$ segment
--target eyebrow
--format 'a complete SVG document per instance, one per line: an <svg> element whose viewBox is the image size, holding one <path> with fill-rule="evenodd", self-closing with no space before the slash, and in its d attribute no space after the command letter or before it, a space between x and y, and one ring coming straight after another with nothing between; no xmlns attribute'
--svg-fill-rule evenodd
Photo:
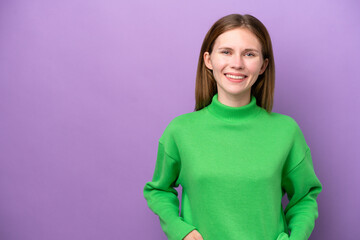
<svg viewBox="0 0 360 240"><path fill-rule="evenodd" d="M232 48L228 47L222 47L217 49L221 50L223 49L226 50L234 50ZM250 48L248 48L243 51L251 51L260 52L258 50Z"/></svg>

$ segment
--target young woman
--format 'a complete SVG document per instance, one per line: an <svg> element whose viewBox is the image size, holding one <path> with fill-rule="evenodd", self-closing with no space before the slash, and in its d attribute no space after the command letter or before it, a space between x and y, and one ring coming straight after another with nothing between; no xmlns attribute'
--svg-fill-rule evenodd
<svg viewBox="0 0 360 240"><path fill-rule="evenodd" d="M144 195L150 209L159 216L162 229L170 240L281 240L285 239L298 240L308 239L313 229L318 213L316 198L323 188L314 171L310 149L296 121L289 116L272 112L275 78L274 59L270 37L264 25L257 19L250 15L231 14L220 19L212 26L206 35L201 50L198 65L195 90L196 102L195 111L175 117L166 128L159 140L157 159L153 179L144 186ZM178 193L175 188L182 184L181 213L179 217L179 206ZM286 192L289 202L284 210L281 201Z"/></svg>

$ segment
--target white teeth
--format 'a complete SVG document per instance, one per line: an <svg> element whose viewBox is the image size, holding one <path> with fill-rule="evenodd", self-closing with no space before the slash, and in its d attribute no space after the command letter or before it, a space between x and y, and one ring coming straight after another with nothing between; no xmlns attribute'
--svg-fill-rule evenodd
<svg viewBox="0 0 360 240"><path fill-rule="evenodd" d="M238 76L227 74L226 75L227 77L235 79L242 79L246 77L244 76Z"/></svg>

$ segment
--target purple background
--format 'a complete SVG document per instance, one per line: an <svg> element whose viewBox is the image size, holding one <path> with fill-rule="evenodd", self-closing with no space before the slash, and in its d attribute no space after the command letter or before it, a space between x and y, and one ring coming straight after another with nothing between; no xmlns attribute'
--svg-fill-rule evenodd
<svg viewBox="0 0 360 240"><path fill-rule="evenodd" d="M143 188L146 182L151 180L155 164L158 139L169 122L178 115L193 111L196 67L201 44L206 32L217 19L230 13L253 14L266 25L272 38L276 65L276 91L273 111L292 116L299 124L312 151L315 170L324 188L319 197L319 215L311 240L359 239L360 231L359 148L360 128L356 120L359 116L359 80L360 5L358 1L279 1L241 1L237 0L207 1L134 1L125 3L117 0L108 1L68 0L63 1L35 0L1 0L0 6L0 240L25 240L166 239L157 216L150 211L143 196Z"/></svg>

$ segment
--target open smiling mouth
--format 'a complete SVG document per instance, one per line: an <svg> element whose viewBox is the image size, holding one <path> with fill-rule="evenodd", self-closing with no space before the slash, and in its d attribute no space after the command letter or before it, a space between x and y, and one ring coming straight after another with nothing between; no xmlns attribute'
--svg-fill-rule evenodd
<svg viewBox="0 0 360 240"><path fill-rule="evenodd" d="M240 75L234 75L228 74L224 74L226 78L230 81L235 82L241 82L247 79L248 76L242 74Z"/></svg>

